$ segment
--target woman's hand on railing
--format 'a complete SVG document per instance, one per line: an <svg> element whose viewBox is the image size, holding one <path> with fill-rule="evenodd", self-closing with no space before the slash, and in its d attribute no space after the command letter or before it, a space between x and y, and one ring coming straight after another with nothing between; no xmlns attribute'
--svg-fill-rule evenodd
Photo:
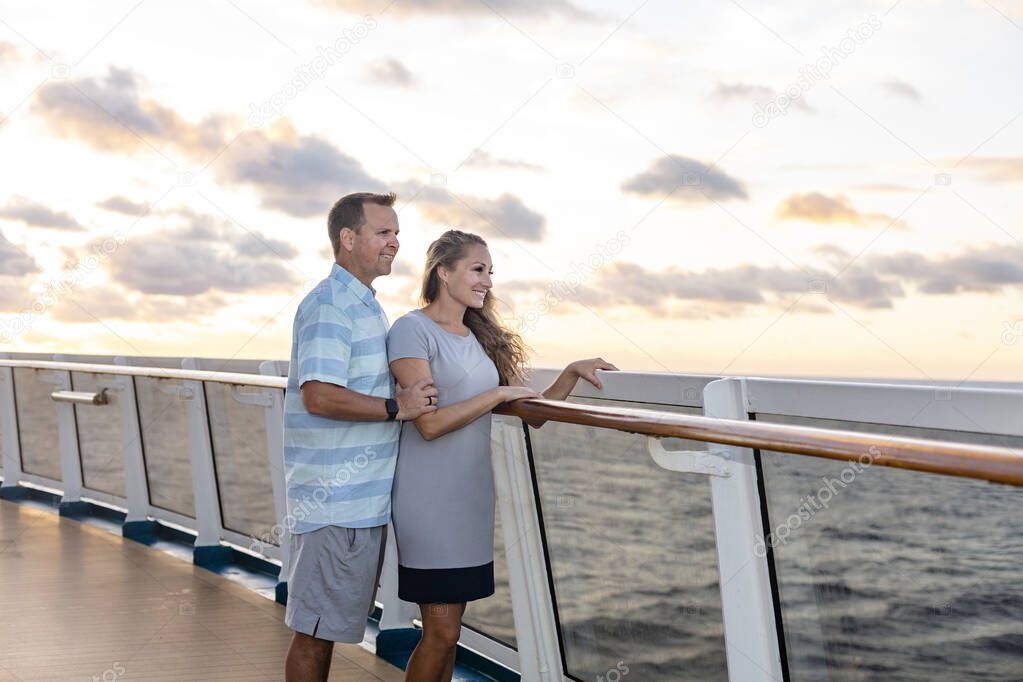
<svg viewBox="0 0 1023 682"><path fill-rule="evenodd" d="M498 387L499 394L502 402L506 403L523 399L544 399L543 394L525 386L512 385L510 386L502 386Z"/></svg>
<svg viewBox="0 0 1023 682"><path fill-rule="evenodd" d="M599 390L603 390L603 384L597 373L599 371L618 371L617 367L601 358L595 358L579 360L570 363L566 368L566 372L571 372L578 378L584 379L593 385Z"/></svg>

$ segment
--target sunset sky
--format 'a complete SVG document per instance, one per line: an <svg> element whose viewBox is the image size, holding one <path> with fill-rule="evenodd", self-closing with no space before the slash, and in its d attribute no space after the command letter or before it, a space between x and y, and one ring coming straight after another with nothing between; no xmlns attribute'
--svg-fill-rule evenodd
<svg viewBox="0 0 1023 682"><path fill-rule="evenodd" d="M769 3L765 1L419 0L275 3L251 0L179 3L137 1L0 3L0 350L286 359L294 310L304 293L330 270L325 215L336 198L357 190L397 191L402 244L394 274L375 283L391 321L417 304L419 278L427 244L450 226L481 233L489 242L495 265L495 292L542 367L599 354L626 370L968 380L1023 380L1023 86L1023 10L1006 0Z"/></svg>

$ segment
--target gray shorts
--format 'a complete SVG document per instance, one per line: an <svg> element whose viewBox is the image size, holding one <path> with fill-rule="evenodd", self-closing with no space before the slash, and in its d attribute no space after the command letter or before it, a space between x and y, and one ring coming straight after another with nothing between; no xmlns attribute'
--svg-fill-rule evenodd
<svg viewBox="0 0 1023 682"><path fill-rule="evenodd" d="M290 563L288 574L288 598L284 623L293 630L322 639L336 642L357 643L363 640L368 616L373 604L384 555L386 526L353 529L330 525L310 532L292 535Z"/></svg>

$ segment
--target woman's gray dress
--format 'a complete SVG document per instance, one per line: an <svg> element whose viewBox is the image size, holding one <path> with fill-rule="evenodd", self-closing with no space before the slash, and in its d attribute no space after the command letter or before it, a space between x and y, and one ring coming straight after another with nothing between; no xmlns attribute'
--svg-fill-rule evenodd
<svg viewBox="0 0 1023 682"><path fill-rule="evenodd" d="M414 423L403 424L392 494L392 521L396 536L399 565L399 597L405 600L421 603L456 603L493 595L493 547L495 496L490 454L491 416L489 412L461 428L429 441L423 439ZM403 358L428 359L441 408L473 397L499 385L498 371L471 331L465 338L446 331L417 309L396 320L390 330L387 342L389 362Z"/></svg>

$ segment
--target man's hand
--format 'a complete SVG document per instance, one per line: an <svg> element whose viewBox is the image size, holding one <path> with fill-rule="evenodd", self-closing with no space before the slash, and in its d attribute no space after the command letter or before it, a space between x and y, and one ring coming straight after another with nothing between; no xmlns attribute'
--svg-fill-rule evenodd
<svg viewBox="0 0 1023 682"><path fill-rule="evenodd" d="M395 396L399 409L396 419L402 421L413 420L424 414L432 413L437 410L437 400L438 390L434 387L432 379L424 378L417 381L408 388L397 390Z"/></svg>

